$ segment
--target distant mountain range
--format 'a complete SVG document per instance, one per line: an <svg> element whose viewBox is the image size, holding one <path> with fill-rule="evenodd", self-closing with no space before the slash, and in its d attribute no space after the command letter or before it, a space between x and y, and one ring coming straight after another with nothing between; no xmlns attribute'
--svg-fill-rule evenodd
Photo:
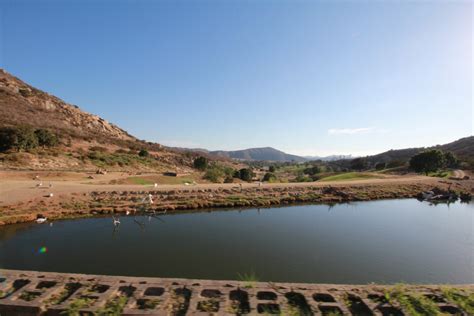
<svg viewBox="0 0 474 316"><path fill-rule="evenodd" d="M350 155L342 155L320 156L301 156L289 154L271 147L263 147L261 148L252 148L240 150L232 151L225 151L221 150L217 151L209 151L201 149L195 149L198 151L203 151L208 153L212 155L216 155L222 157L241 160L266 161L285 162L302 162L316 160L329 161L354 158Z"/></svg>
<svg viewBox="0 0 474 316"><path fill-rule="evenodd" d="M316 160L327 161L332 161L344 159L352 159L357 157L350 155L331 155L329 156L304 156L307 160L311 160L312 161Z"/></svg>
<svg viewBox="0 0 474 316"><path fill-rule="evenodd" d="M309 160L304 157L288 154L284 152L271 147L265 147L261 148L253 148L241 150L231 151L209 151L209 154L217 155L217 156L235 159L244 160L268 161L285 162L303 162Z"/></svg>
<svg viewBox="0 0 474 316"><path fill-rule="evenodd" d="M261 161L290 162L300 162L320 160L325 161L349 161L357 157L356 156L348 155L312 156L300 156L289 154L271 147L264 147L260 148L253 148L231 151L209 151L205 149L186 149L197 152L204 152L211 155L227 158L240 160ZM420 152L429 149L440 149L444 151L451 151L462 160L466 160L473 159L474 155L474 136L469 136L447 144L429 147L425 147L391 150L378 154L365 157L369 163L374 164L380 162L400 161L404 162L408 161L411 157Z"/></svg>

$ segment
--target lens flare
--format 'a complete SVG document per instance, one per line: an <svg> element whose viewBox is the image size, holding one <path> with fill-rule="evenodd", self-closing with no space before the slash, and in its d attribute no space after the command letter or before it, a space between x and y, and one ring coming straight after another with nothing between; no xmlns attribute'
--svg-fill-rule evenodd
<svg viewBox="0 0 474 316"><path fill-rule="evenodd" d="M37 251L41 254L43 254L47 252L48 251L47 247L44 246L42 247Z"/></svg>

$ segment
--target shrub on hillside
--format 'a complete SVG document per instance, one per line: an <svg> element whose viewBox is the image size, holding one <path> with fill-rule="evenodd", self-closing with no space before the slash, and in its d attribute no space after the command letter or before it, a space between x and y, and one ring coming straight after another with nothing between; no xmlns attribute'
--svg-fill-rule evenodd
<svg viewBox="0 0 474 316"><path fill-rule="evenodd" d="M386 165L386 163L382 162L378 162L380 163L376 163L375 168L377 170L381 170L385 169Z"/></svg>
<svg viewBox="0 0 474 316"><path fill-rule="evenodd" d="M93 146L88 149L91 151L104 152L108 152L107 148L100 146Z"/></svg>
<svg viewBox="0 0 474 316"><path fill-rule="evenodd" d="M38 145L44 147L42 148L48 147L52 147L56 146L59 142L57 135L49 130L45 129L38 129L34 131L34 132L38 141Z"/></svg>
<svg viewBox="0 0 474 316"><path fill-rule="evenodd" d="M143 149L141 149L138 154L140 157L147 157L149 156L149 152L147 150Z"/></svg>
<svg viewBox="0 0 474 316"><path fill-rule="evenodd" d="M0 150L5 151L11 149L16 149L17 151L28 150L38 147L38 139L33 128L26 126L22 126L20 127L6 127L0 129Z"/></svg>
<svg viewBox="0 0 474 316"><path fill-rule="evenodd" d="M239 178L244 181L251 181L254 175L252 169L248 168L242 168L244 169L240 169L239 171L234 173L234 177Z"/></svg>
<svg viewBox="0 0 474 316"><path fill-rule="evenodd" d="M196 158L193 163L194 167L195 168L202 171L206 169L208 166L208 159L205 157L201 156L197 158Z"/></svg>
<svg viewBox="0 0 474 316"><path fill-rule="evenodd" d="M276 178L275 174L271 173L272 172L268 172L264 174L263 181L271 182L276 180Z"/></svg>

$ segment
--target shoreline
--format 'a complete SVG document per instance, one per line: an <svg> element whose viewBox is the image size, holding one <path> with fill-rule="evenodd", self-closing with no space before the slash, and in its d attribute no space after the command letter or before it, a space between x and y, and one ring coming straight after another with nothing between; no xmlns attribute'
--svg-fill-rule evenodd
<svg viewBox="0 0 474 316"><path fill-rule="evenodd" d="M266 207L309 204L324 204L391 199L415 198L420 192L430 190L436 187L445 190L451 187L452 191L473 193L473 181L456 181L433 178L418 178L412 181L402 178L397 178L389 181L361 181L296 183L288 184L266 184L261 186L254 184L243 184L241 189L239 184L202 184L195 186L169 185L156 188L149 186L100 185L72 184L65 183L61 186L56 184L52 190L60 193L51 198L41 195L50 191L30 189L31 187L22 188L24 195L31 191L39 195L36 197L0 206L0 225L32 222L38 217L46 217L51 220L82 218L111 215L141 214L140 209L144 207L150 211L160 212L167 211L167 214L200 211L207 209ZM153 203L141 203L151 193ZM27 181L19 183L24 187Z"/></svg>

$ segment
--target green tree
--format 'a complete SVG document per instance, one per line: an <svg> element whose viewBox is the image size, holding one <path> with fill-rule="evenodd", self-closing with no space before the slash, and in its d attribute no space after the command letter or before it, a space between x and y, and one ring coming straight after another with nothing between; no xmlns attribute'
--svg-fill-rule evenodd
<svg viewBox="0 0 474 316"><path fill-rule="evenodd" d="M455 168L459 166L459 162L456 156L451 152L445 152L444 154L445 166L449 168Z"/></svg>
<svg viewBox="0 0 474 316"><path fill-rule="evenodd" d="M145 149L141 149L138 154L140 157L147 157L149 156L149 152Z"/></svg>
<svg viewBox="0 0 474 316"><path fill-rule="evenodd" d="M52 147L57 145L58 143L58 136L49 130L45 129L38 129L34 132L38 141L38 145L43 147Z"/></svg>
<svg viewBox="0 0 474 316"><path fill-rule="evenodd" d="M201 156L197 158L196 158L193 163L194 167L195 168L202 171L203 170L205 170L208 166L208 159L205 157Z"/></svg>
<svg viewBox="0 0 474 316"><path fill-rule="evenodd" d="M439 150L430 150L418 154L412 157L409 162L410 168L417 172L422 172L427 173L436 171L441 168L445 165L445 157L443 152Z"/></svg>
<svg viewBox="0 0 474 316"><path fill-rule="evenodd" d="M239 178L244 181L251 181L254 174L250 168L244 168L239 170Z"/></svg>
<svg viewBox="0 0 474 316"><path fill-rule="evenodd" d="M367 168L367 162L365 158L355 158L357 159L353 159L350 163L351 167L351 169L361 171Z"/></svg>
<svg viewBox="0 0 474 316"><path fill-rule="evenodd" d="M12 127L2 128L0 131L0 147L2 150L15 149L19 151L32 149L38 146L38 140L34 132L33 128L26 126L19 127Z"/></svg>
<svg viewBox="0 0 474 316"><path fill-rule="evenodd" d="M319 166L316 165L305 169L304 169L303 173L309 175L313 175L317 174L321 172L321 170Z"/></svg>
<svg viewBox="0 0 474 316"><path fill-rule="evenodd" d="M271 165L273 166L269 166L269 172L273 173L273 171L274 173L276 169L275 166Z"/></svg>
<svg viewBox="0 0 474 316"><path fill-rule="evenodd" d="M384 162L378 162L380 163L376 163L375 168L377 170L381 170L385 169L386 165L386 163Z"/></svg>

